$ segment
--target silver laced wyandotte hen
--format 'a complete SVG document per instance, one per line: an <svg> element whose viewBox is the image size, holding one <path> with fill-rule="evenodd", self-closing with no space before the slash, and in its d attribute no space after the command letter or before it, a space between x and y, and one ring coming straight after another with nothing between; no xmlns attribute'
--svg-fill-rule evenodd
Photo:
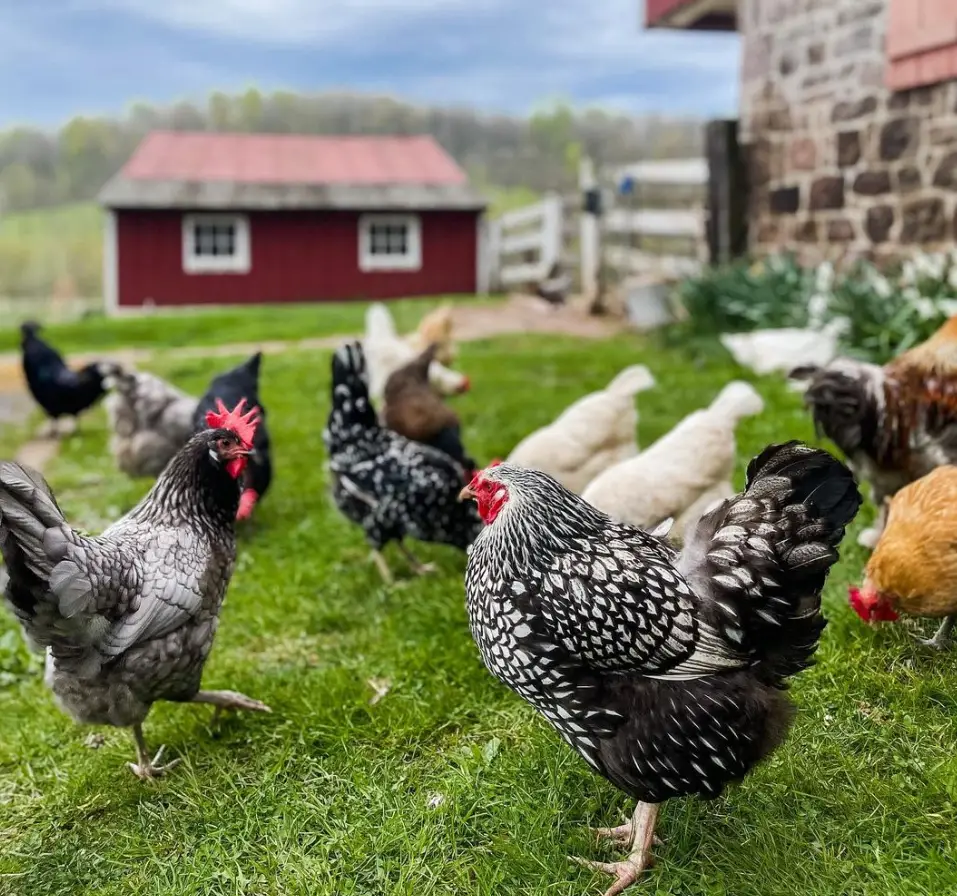
<svg viewBox="0 0 957 896"><path fill-rule="evenodd" d="M383 579L389 583L393 576L381 552L386 544L395 541L416 573L428 572L431 566L419 563L402 542L405 537L467 549L483 526L474 506L458 501L458 495L467 479L466 470L449 455L435 448L408 439L380 425L369 397L365 359L361 343L351 341L338 349L332 359L332 405L323 437L327 451L333 498L342 515L361 526L373 551L373 557Z"/></svg>
<svg viewBox="0 0 957 896"><path fill-rule="evenodd" d="M488 670L537 709L592 768L639 802L630 824L598 832L627 846L629 854L621 863L585 863L617 877L607 896L622 893L650 863L658 805L671 798L695 794L716 798L728 783L739 780L784 740L794 710L785 693L788 678L810 665L825 623L821 613L821 592L845 531L863 500L850 469L826 452L791 442L768 447L748 465L745 492L726 500L701 518L679 554L665 540L667 523L650 533L614 521L543 473L501 463L478 473L461 496L475 499L486 526L471 548L466 573L467 607L473 636Z"/></svg>
<svg viewBox="0 0 957 896"><path fill-rule="evenodd" d="M33 648L47 651L46 679L60 707L79 723L133 728L138 760L129 767L142 779L157 777L180 761L159 765L163 748L151 759L141 727L153 703L159 700L213 704L218 709L268 711L268 706L233 691L200 691L203 668L213 643L220 611L236 560L235 519L240 497L239 481L246 464L256 423L256 408L244 415L241 406L226 414L210 414L211 429L193 436L168 465L144 500L99 536L83 536L66 521L47 482L37 473L13 462L0 462L0 549L9 574L4 596Z"/></svg>

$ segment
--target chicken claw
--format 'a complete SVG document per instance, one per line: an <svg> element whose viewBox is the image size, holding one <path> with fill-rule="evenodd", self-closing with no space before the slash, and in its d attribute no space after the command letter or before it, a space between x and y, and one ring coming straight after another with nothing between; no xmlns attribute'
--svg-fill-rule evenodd
<svg viewBox="0 0 957 896"><path fill-rule="evenodd" d="M201 690L192 698L192 702L209 704L215 706L219 710L230 710L260 712L272 712L271 708L262 702L249 697L241 693L229 690L213 690L209 691Z"/></svg>
<svg viewBox="0 0 957 896"><path fill-rule="evenodd" d="M406 559L413 571L418 575L423 575L435 572L437 568L435 564L431 563L421 563L409 549L404 544L399 543L398 547Z"/></svg>
<svg viewBox="0 0 957 896"><path fill-rule="evenodd" d="M151 761L148 757L141 757L140 763L128 763L128 766L135 775L141 780L152 780L163 776L166 772L171 770L181 762L180 758L175 759L165 765L158 765L166 746L162 745Z"/></svg>
<svg viewBox="0 0 957 896"><path fill-rule="evenodd" d="M923 645L938 650L943 650L950 646L951 642L950 634L957 618L954 616L948 616L943 621L934 636L930 639L916 638Z"/></svg>
<svg viewBox="0 0 957 896"><path fill-rule="evenodd" d="M599 840L608 840L623 848L630 847L633 837L633 823L630 821L616 827L606 828L591 828L590 831L596 835ZM659 847L664 845L664 841L655 834L652 840L653 845Z"/></svg>
<svg viewBox="0 0 957 896"><path fill-rule="evenodd" d="M178 758L173 760L164 766L159 764L165 750L165 745L160 747L154 757L150 760L148 750L141 726L137 724L132 728L136 744L138 763L128 763L128 767L141 780L152 780L163 776L166 772L171 770L182 761Z"/></svg>
<svg viewBox="0 0 957 896"><path fill-rule="evenodd" d="M616 880L603 896L618 896L639 879L642 872L653 866L654 860L651 848L656 839L654 831L658 810L658 804L638 803L631 822L618 828L598 829L599 835L624 842L628 845L629 855L621 861L612 863L596 862L573 857L573 860L586 867L614 876Z"/></svg>

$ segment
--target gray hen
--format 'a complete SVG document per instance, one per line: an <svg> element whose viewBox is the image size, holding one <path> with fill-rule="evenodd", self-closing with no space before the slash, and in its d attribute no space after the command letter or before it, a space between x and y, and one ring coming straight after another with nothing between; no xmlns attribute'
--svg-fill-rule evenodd
<svg viewBox="0 0 957 896"><path fill-rule="evenodd" d="M140 727L156 700L213 704L218 709L269 710L264 704L232 691L200 691L201 675L216 632L220 610L234 567L236 551L234 523L240 495L239 484L251 446L256 410L242 417L240 407L227 414L211 414L212 429L195 435L173 459L144 499L130 512L98 536L83 536L68 524L43 476L12 462L0 462L0 548L9 576L4 595L32 647L47 652L47 680L61 708L79 723L132 727L139 761L129 767L141 778L155 777L176 764L158 765L162 750L151 759Z"/></svg>
<svg viewBox="0 0 957 896"><path fill-rule="evenodd" d="M127 370L113 364L104 383L110 391L105 403L111 431L110 447L120 470L130 476L158 476L169 461L186 442L194 431L193 419L199 401L154 375L143 371Z"/></svg>

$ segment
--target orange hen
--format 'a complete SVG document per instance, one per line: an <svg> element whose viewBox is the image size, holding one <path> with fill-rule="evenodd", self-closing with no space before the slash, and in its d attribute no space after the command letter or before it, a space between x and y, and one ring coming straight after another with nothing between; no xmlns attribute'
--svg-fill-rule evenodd
<svg viewBox="0 0 957 896"><path fill-rule="evenodd" d="M867 622L892 621L901 613L916 617L945 619L932 639L922 642L938 649L946 645L957 615L957 466L940 466L927 475L901 489L889 502L886 525L866 568L862 589L850 589L850 601L854 610Z"/></svg>

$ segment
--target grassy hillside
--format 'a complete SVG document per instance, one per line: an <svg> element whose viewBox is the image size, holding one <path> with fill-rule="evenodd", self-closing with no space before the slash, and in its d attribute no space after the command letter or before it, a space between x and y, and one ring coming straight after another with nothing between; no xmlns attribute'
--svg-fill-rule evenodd
<svg viewBox="0 0 957 896"><path fill-rule="evenodd" d="M71 296L92 297L101 295L102 219L99 207L91 202L46 209L41 209L0 216L0 297L17 296Z"/></svg>

